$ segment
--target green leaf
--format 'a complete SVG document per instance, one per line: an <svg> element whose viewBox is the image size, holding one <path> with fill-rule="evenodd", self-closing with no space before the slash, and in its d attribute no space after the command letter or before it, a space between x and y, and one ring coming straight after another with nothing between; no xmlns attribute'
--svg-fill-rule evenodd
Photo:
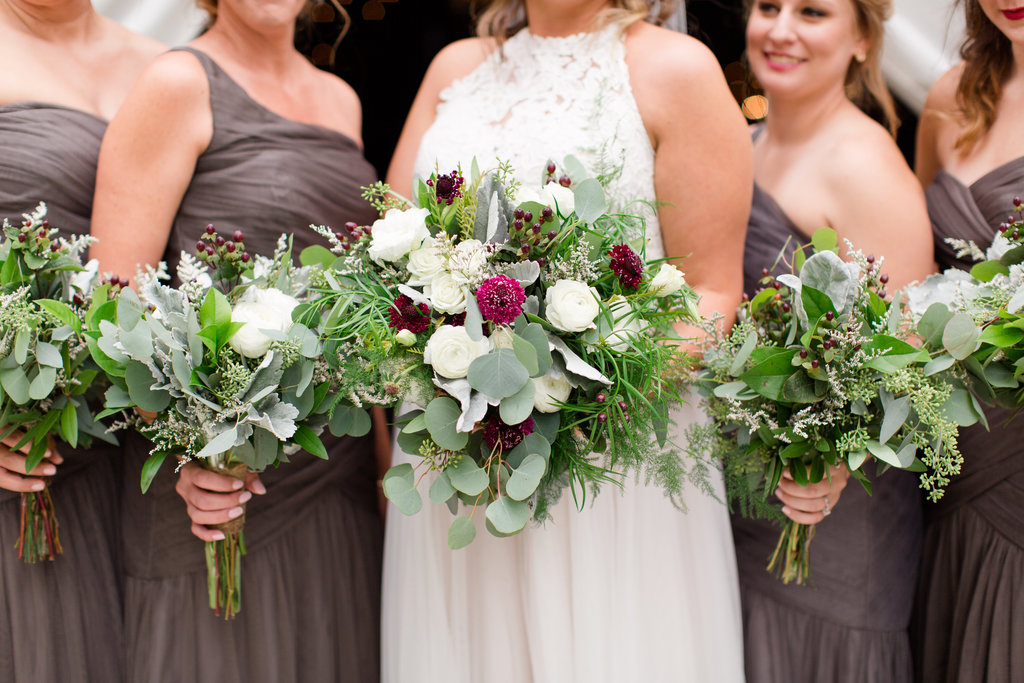
<svg viewBox="0 0 1024 683"><path fill-rule="evenodd" d="M980 331L970 316L965 313L959 312L953 315L943 331L942 340L943 345L947 352L957 360L963 360L977 349Z"/></svg>
<svg viewBox="0 0 1024 683"><path fill-rule="evenodd" d="M818 395L818 382L807 374L801 367L784 381L782 385L780 395L782 400L786 402L799 403L815 403L822 397Z"/></svg>
<svg viewBox="0 0 1024 683"><path fill-rule="evenodd" d="M157 452L151 454L146 460L142 468L140 484L142 493L146 493L168 454L165 452Z"/></svg>
<svg viewBox="0 0 1024 683"><path fill-rule="evenodd" d="M215 288L210 288L207 293L200 310L200 325L204 329L211 327L221 327L226 329L231 324L231 307L226 297L219 291Z"/></svg>
<svg viewBox="0 0 1024 683"><path fill-rule="evenodd" d="M165 390L153 390L155 382L152 374L146 366L135 360L129 362L125 368L125 381L130 398L134 404L143 410L158 413L163 411L170 405L171 397L169 392Z"/></svg>
<svg viewBox="0 0 1024 683"><path fill-rule="evenodd" d="M608 210L604 190L598 181L593 178L587 178L575 184L573 189L574 197L574 211L581 220L587 223L593 223Z"/></svg>
<svg viewBox="0 0 1024 683"><path fill-rule="evenodd" d="M448 467L445 471L448 475L452 486L457 490L469 496L477 496L487 488L489 481L486 471L480 468L472 458L464 456L454 466Z"/></svg>
<svg viewBox="0 0 1024 683"><path fill-rule="evenodd" d="M546 461L549 459L551 450L550 442L541 434L536 431L525 437L523 441L513 449L509 453L505 455L505 461L513 469L518 468L530 455L538 455Z"/></svg>
<svg viewBox="0 0 1024 683"><path fill-rule="evenodd" d="M733 376L739 375L750 356L757 343L757 333L752 329L748 335L733 361L729 369L729 374Z"/></svg>
<svg viewBox="0 0 1024 683"><path fill-rule="evenodd" d="M537 377L539 374L539 363L536 346L517 334L513 334L512 339L512 344L513 350L517 358L523 365L526 369L530 377Z"/></svg>
<svg viewBox="0 0 1024 683"><path fill-rule="evenodd" d="M913 441L908 439L906 443L895 453L901 469L906 469L911 467L915 461L917 448Z"/></svg>
<svg viewBox="0 0 1024 683"><path fill-rule="evenodd" d="M499 415L506 424L513 425L523 422L533 411L534 406L535 386L533 382L528 380L521 390L514 395L501 400L499 407Z"/></svg>
<svg viewBox="0 0 1024 683"><path fill-rule="evenodd" d="M969 426L977 422L979 417L969 393L964 389L954 389L949 397L943 407L943 413L946 418L952 421L961 427Z"/></svg>
<svg viewBox="0 0 1024 683"><path fill-rule="evenodd" d="M319 458L326 460L329 458L327 450L318 435L309 427L303 424L299 424L294 435L293 434L292 440L306 451Z"/></svg>
<svg viewBox="0 0 1024 683"><path fill-rule="evenodd" d="M47 398L55 388L56 376L56 369L52 367L40 367L37 375L31 382L29 386L29 397L33 400L42 400Z"/></svg>
<svg viewBox="0 0 1024 683"><path fill-rule="evenodd" d="M482 329L483 318L474 295L468 295L466 298L466 308L463 326L470 339L474 341L479 341L483 338Z"/></svg>
<svg viewBox="0 0 1024 683"><path fill-rule="evenodd" d="M454 550L462 548L468 545L475 539L476 531L475 526L471 519L467 517L456 517L449 526L448 535L448 542L450 549Z"/></svg>
<svg viewBox="0 0 1024 683"><path fill-rule="evenodd" d="M25 365L27 358L32 335L32 330L28 329L19 329L15 336L15 340L13 354L15 361L20 365Z"/></svg>
<svg viewBox="0 0 1024 683"><path fill-rule="evenodd" d="M1024 331L1018 328L1000 324L991 324L982 329L978 339L979 342L1002 348L1008 348L1018 345L1024 338Z"/></svg>
<svg viewBox="0 0 1024 683"><path fill-rule="evenodd" d="M865 450L861 450L857 451L849 452L847 459L847 466L852 471L858 470L866 460L868 456L868 452Z"/></svg>
<svg viewBox="0 0 1024 683"><path fill-rule="evenodd" d="M494 399L502 399L513 395L520 391L530 378L529 372L517 358L514 352L509 349L497 349L477 358L470 364L467 375L467 379L471 387Z"/></svg>
<svg viewBox="0 0 1024 683"><path fill-rule="evenodd" d="M355 408L352 417L352 424L348 432L350 436L357 437L362 437L369 433L372 428L372 420L369 411L365 409Z"/></svg>
<svg viewBox="0 0 1024 683"><path fill-rule="evenodd" d="M981 282L989 282L998 274L1009 275L1009 268L998 261L984 261L973 266L970 271L970 275Z"/></svg>
<svg viewBox="0 0 1024 683"><path fill-rule="evenodd" d="M521 464L514 470L505 487L506 494L514 500L521 501L526 499L533 495L547 469L547 460L538 454L531 454L525 458Z"/></svg>
<svg viewBox="0 0 1024 683"><path fill-rule="evenodd" d="M319 266L323 268L330 268L336 259L335 255L329 250L321 245L314 244L302 250L299 257L300 264L304 266Z"/></svg>
<svg viewBox="0 0 1024 683"><path fill-rule="evenodd" d="M382 488L385 496L395 504L404 515L411 515L416 513L422 508L422 499L415 487L415 474L411 464L404 463L390 468L382 479Z"/></svg>
<svg viewBox="0 0 1024 683"><path fill-rule="evenodd" d="M894 399L886 406L880 430L879 441L884 444L890 440L903 425L910 414L911 406L911 400L910 396L902 396L902 397Z"/></svg>
<svg viewBox="0 0 1024 683"><path fill-rule="evenodd" d="M60 350L55 346L46 342L40 341L36 343L35 353L36 361L43 366L48 366L52 368L62 368L64 364Z"/></svg>
<svg viewBox="0 0 1024 683"><path fill-rule="evenodd" d="M458 404L451 398L445 396L434 398L428 405L424 415L426 425L432 439L442 448L453 451L459 451L468 443L469 433L457 432L456 425L461 414L461 410Z"/></svg>
<svg viewBox="0 0 1024 683"><path fill-rule="evenodd" d="M866 444L868 451L876 458L881 461L894 467L900 468L900 462L895 452L887 445L876 440L868 440Z"/></svg>
<svg viewBox="0 0 1024 683"><path fill-rule="evenodd" d="M441 471L430 486L429 493L429 497L432 502L439 505L444 503L455 494L456 490L451 484L450 480L446 471Z"/></svg>
<svg viewBox="0 0 1024 683"><path fill-rule="evenodd" d="M800 295L802 304L810 325L820 318L827 312L837 313L835 306L831 299L823 292L805 284L801 289Z"/></svg>
<svg viewBox="0 0 1024 683"><path fill-rule="evenodd" d="M63 438L72 448L76 448L78 443L78 421L76 404L72 400L68 400L61 410L60 421L60 430Z"/></svg>
<svg viewBox="0 0 1024 683"><path fill-rule="evenodd" d="M925 376L932 376L953 366L956 362L954 358L946 353L939 356L926 363L923 369Z"/></svg>
<svg viewBox="0 0 1024 683"><path fill-rule="evenodd" d="M947 324L954 315L943 303L933 303L929 307L918 323L917 330L918 334L923 338L926 343L933 347L937 347L941 346L943 332Z"/></svg>
<svg viewBox="0 0 1024 683"><path fill-rule="evenodd" d="M537 323L529 323L522 326L517 325L516 333L523 339L529 342L535 348L538 365L536 373L531 373L532 378L544 375L549 369L552 363L552 359L547 337L543 327Z"/></svg>
<svg viewBox="0 0 1024 683"><path fill-rule="evenodd" d="M352 406L340 404L335 407L329 423L329 430L333 436L340 438L347 435L352 425L352 416L354 411Z"/></svg>
<svg viewBox="0 0 1024 683"><path fill-rule="evenodd" d="M797 349L782 349L774 351L763 360L759 361L756 365L741 375L740 379L746 383L750 388L759 394L773 400L779 400L783 384L795 371L792 365L792 358L797 353Z"/></svg>
<svg viewBox="0 0 1024 683"><path fill-rule="evenodd" d="M527 503L520 501L516 501L507 496L501 496L488 505L486 511L486 517L498 531L504 534L511 534L522 530L529 519L530 512Z"/></svg>
<svg viewBox="0 0 1024 683"><path fill-rule="evenodd" d="M985 379L994 387L999 388L1016 388L1020 385L1015 378L1013 371L1001 363L992 363L984 367Z"/></svg>
<svg viewBox="0 0 1024 683"><path fill-rule="evenodd" d="M816 252L829 251L836 251L838 244L838 236L835 230L827 227L823 227L816 230L811 237L811 242Z"/></svg>
<svg viewBox="0 0 1024 683"><path fill-rule="evenodd" d="M1016 246L1009 249L1000 257L999 262L1006 266L1010 266L1020 264L1024 259L1024 246Z"/></svg>
<svg viewBox="0 0 1024 683"><path fill-rule="evenodd" d="M50 299L37 299L36 303L58 320L64 324L72 328L76 334L80 335L82 330L81 321L71 308L62 302Z"/></svg>
<svg viewBox="0 0 1024 683"><path fill-rule="evenodd" d="M123 289L116 299L117 323L122 330L131 331L142 317L145 310L137 294L131 289Z"/></svg>
<svg viewBox="0 0 1024 683"><path fill-rule="evenodd" d="M425 412L420 412L415 414L401 430L401 432L409 434L420 433L426 430Z"/></svg>
<svg viewBox="0 0 1024 683"><path fill-rule="evenodd" d="M235 443L238 439L237 427L230 427L213 438L196 454L195 458L209 458L227 451L234 447Z"/></svg>

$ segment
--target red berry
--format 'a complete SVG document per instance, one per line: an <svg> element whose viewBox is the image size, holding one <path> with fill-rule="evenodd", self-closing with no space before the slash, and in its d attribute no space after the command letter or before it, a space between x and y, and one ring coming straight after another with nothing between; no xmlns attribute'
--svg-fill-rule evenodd
<svg viewBox="0 0 1024 683"><path fill-rule="evenodd" d="M825 319L830 322L834 319L835 315L832 311L826 311L825 315Z"/></svg>
<svg viewBox="0 0 1024 683"><path fill-rule="evenodd" d="M541 229L541 225L538 223L534 223L531 228L531 230L534 235L538 235L540 233Z"/></svg>
<svg viewBox="0 0 1024 683"><path fill-rule="evenodd" d="M357 240L361 238L362 237L363 231L358 228L357 228L351 232L351 235L353 239Z"/></svg>
<svg viewBox="0 0 1024 683"><path fill-rule="evenodd" d="M358 227L356 223L351 221L349 221L344 224L345 229L349 231L351 231Z"/></svg>
<svg viewBox="0 0 1024 683"><path fill-rule="evenodd" d="M513 222L513 226L514 230L518 231L523 229L524 225L524 224L522 220L517 218Z"/></svg>
<svg viewBox="0 0 1024 683"><path fill-rule="evenodd" d="M799 357L800 355L801 359L805 359L808 357L808 353L807 349L801 349L799 352Z"/></svg>
<svg viewBox="0 0 1024 683"><path fill-rule="evenodd" d="M236 249L236 247L235 242L228 242L225 246L226 251L229 253L233 253Z"/></svg>
<svg viewBox="0 0 1024 683"><path fill-rule="evenodd" d="M750 298L748 294L744 292L742 295L742 301L746 302L749 301Z"/></svg>
<svg viewBox="0 0 1024 683"><path fill-rule="evenodd" d="M597 415L597 420L602 424L606 422L607 418L607 417L606 413L602 412Z"/></svg>
<svg viewBox="0 0 1024 683"><path fill-rule="evenodd" d="M628 408L627 403L626 405L625 401L620 400L619 402L618 400L618 405L621 411L626 412L627 412Z"/></svg>
<svg viewBox="0 0 1024 683"><path fill-rule="evenodd" d="M367 235L371 235L372 231L372 226L368 225L367 226L363 226L363 232Z"/></svg>
<svg viewBox="0 0 1024 683"><path fill-rule="evenodd" d="M1023 203L1024 205L1024 200L1021 199L1021 197L1014 197L1012 201L1013 201L1013 205L1016 207L1021 207Z"/></svg>
<svg viewBox="0 0 1024 683"><path fill-rule="evenodd" d="M242 231L236 230L233 234L232 238L234 242L240 242L244 241L244 235Z"/></svg>
<svg viewBox="0 0 1024 683"><path fill-rule="evenodd" d="M517 220L523 221L525 213L523 209L517 207L513 212L513 217Z"/></svg>
<svg viewBox="0 0 1024 683"><path fill-rule="evenodd" d="M72 298L73 303L79 306L84 305L85 301L83 295L79 292L75 292Z"/></svg>
<svg viewBox="0 0 1024 683"><path fill-rule="evenodd" d="M783 312L789 313L791 309L791 305L787 302L783 302L782 307Z"/></svg>
<svg viewBox="0 0 1024 683"><path fill-rule="evenodd" d="M129 282L130 282L128 278L123 278L118 281L120 282L119 283L120 287L125 288L129 286Z"/></svg>
<svg viewBox="0 0 1024 683"><path fill-rule="evenodd" d="M816 370L819 366L819 362L816 358L811 361L811 367Z"/></svg>
<svg viewBox="0 0 1024 683"><path fill-rule="evenodd" d="M212 235L216 232L215 228L213 224L207 224L205 231L207 235Z"/></svg>
<svg viewBox="0 0 1024 683"><path fill-rule="evenodd" d="M18 236L18 241L21 243L25 243L27 240L27 235L24 233L19 233Z"/></svg>
<svg viewBox="0 0 1024 683"><path fill-rule="evenodd" d="M212 256L215 254L215 250L213 246L207 243L206 247L206 251L207 255Z"/></svg>
<svg viewBox="0 0 1024 683"><path fill-rule="evenodd" d="M1000 232L1005 232L1008 230L1009 226L1008 224L1004 222L999 224L998 228Z"/></svg>
<svg viewBox="0 0 1024 683"><path fill-rule="evenodd" d="M196 242L196 249L199 254L204 254L206 249L206 243L201 240Z"/></svg>
<svg viewBox="0 0 1024 683"><path fill-rule="evenodd" d="M549 231L546 236L548 240L552 240L553 241L557 236L557 232L555 231Z"/></svg>
<svg viewBox="0 0 1024 683"><path fill-rule="evenodd" d="M879 278L880 283L884 285L885 284L889 281L889 276L886 274L882 274Z"/></svg>
<svg viewBox="0 0 1024 683"><path fill-rule="evenodd" d="M606 394L602 393L598 393L595 397L595 399L598 403L602 403L606 401L607 397Z"/></svg>
<svg viewBox="0 0 1024 683"><path fill-rule="evenodd" d="M112 274L109 279L109 283L114 286L117 286L119 283L119 278L116 274Z"/></svg>
<svg viewBox="0 0 1024 683"><path fill-rule="evenodd" d="M554 174L556 170L556 166L554 163L549 161L546 167L546 170L549 175Z"/></svg>
<svg viewBox="0 0 1024 683"><path fill-rule="evenodd" d="M219 247L224 246L225 242L224 238L219 235L215 238L215 245Z"/></svg>
<svg viewBox="0 0 1024 683"><path fill-rule="evenodd" d="M533 220L533 216L532 212L528 211L525 211L522 217L523 221L526 223L531 223Z"/></svg>
<svg viewBox="0 0 1024 683"><path fill-rule="evenodd" d="M44 219L41 223L41 228L45 230L46 229L48 229L50 224L49 224L48 220ZM1011 219L1012 221L1012 216Z"/></svg>
<svg viewBox="0 0 1024 683"><path fill-rule="evenodd" d="M625 423L626 421L627 425L630 421L630 417L628 413L624 413L622 417Z"/></svg>
<svg viewBox="0 0 1024 683"><path fill-rule="evenodd" d="M571 184L571 179L566 175L562 175L558 180L559 184L564 187L569 187Z"/></svg>
<svg viewBox="0 0 1024 683"><path fill-rule="evenodd" d="M247 252L243 252L240 258L243 263L248 263L251 259L251 255Z"/></svg>
<svg viewBox="0 0 1024 683"><path fill-rule="evenodd" d="M546 222L553 220L553 210L549 207L545 206L541 212L542 219Z"/></svg>
<svg viewBox="0 0 1024 683"><path fill-rule="evenodd" d="M54 252L58 251L60 247L58 243L56 242L51 242L50 245L50 249L53 253Z"/></svg>
<svg viewBox="0 0 1024 683"><path fill-rule="evenodd" d="M762 277L769 277L770 275L770 271L766 266L764 269L763 267L761 273Z"/></svg>
<svg viewBox="0 0 1024 683"><path fill-rule="evenodd" d="M532 247L528 244L524 244L520 247L520 251L524 256L529 254Z"/></svg>

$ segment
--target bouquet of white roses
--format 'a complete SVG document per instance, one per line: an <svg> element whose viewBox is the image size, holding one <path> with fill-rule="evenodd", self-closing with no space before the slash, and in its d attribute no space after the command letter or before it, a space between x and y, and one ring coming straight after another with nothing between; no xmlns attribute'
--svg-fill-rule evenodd
<svg viewBox="0 0 1024 683"><path fill-rule="evenodd" d="M556 182L553 162L538 191L520 187L508 166L489 172L435 174L419 185L417 209L393 197L386 186L371 187L366 196L385 214L379 221L339 237L322 228L335 247L303 255L327 266L318 303L324 313L326 346L349 360L349 393L372 405L403 401L420 406L406 415L397 443L419 463L394 466L383 479L384 492L406 515L416 513L423 503L417 485L424 473L433 471L429 499L458 513L460 501L470 512L485 507L486 527L497 536L519 533L531 517L541 520L567 485L575 495L600 482L618 481L627 470L642 469L677 495L685 472L681 458L665 445L668 405L680 398L671 381L679 352L666 338L677 338L672 325L697 319L696 297L675 265L644 262L643 218L609 211L602 186L570 158L565 161L575 179L564 175ZM476 528L468 516L456 516L448 531L450 547L462 547L473 540Z"/></svg>
<svg viewBox="0 0 1024 683"><path fill-rule="evenodd" d="M5 439L20 430L14 449L29 447L25 471L31 471L42 461L50 439L55 435L74 448L97 438L116 443L95 420L85 397L97 373L82 335L83 322L95 311L90 309L92 273L82 267L81 255L92 239L80 236L69 241L57 235L58 230L49 226L44 203L31 213L24 215L22 224L12 225L4 219L0 258L0 430ZM48 485L42 491L22 493L20 531L17 547L19 556L31 564L41 559L52 560L62 552L55 509ZM107 286L100 287L94 295L98 303L107 300Z"/></svg>
<svg viewBox="0 0 1024 683"><path fill-rule="evenodd" d="M323 360L316 330L296 321L311 270L292 265L290 241L283 236L272 259L246 253L241 231L226 240L211 225L197 243L198 258L184 252L176 272L180 284L176 289L158 281L166 275L152 270L139 279L139 293L123 288L116 300L100 307L90 322L91 347L96 360L113 381L106 395L106 414L134 408L156 414L150 421L129 410L126 421L155 443L142 473L142 489L147 489L162 462L171 454L181 462L195 459L205 468L240 479L286 459L292 449L301 448L323 459L328 454L318 434L330 422L340 397L330 393L332 374ZM211 607L229 618L239 611L241 558L245 551L242 517L219 526L226 538L206 545Z"/></svg>

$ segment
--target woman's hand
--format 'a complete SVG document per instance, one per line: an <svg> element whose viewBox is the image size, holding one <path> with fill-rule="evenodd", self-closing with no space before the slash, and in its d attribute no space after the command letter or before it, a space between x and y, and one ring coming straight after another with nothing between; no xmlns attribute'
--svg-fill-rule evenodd
<svg viewBox="0 0 1024 683"><path fill-rule="evenodd" d="M62 463L63 459L51 443L42 460L31 472L26 473L26 454L31 447L31 443L27 444L17 451L12 449L24 435L19 431L15 431L3 440L0 446L0 489L18 492L34 492L44 490L46 483L41 477L48 477L56 474L56 465Z"/></svg>
<svg viewBox="0 0 1024 683"><path fill-rule="evenodd" d="M850 473L844 464L830 468L830 478L825 478L820 482L803 486L795 482L787 467L774 494L784 503L782 512L793 521L803 524L812 525L820 522L831 513L838 501L842 491L847 485Z"/></svg>
<svg viewBox="0 0 1024 683"><path fill-rule="evenodd" d="M175 490L185 500L188 514L192 521L191 532L201 540L210 542L225 539L224 533L208 526L224 523L241 516L244 512L242 505L252 498L253 494L261 495L267 492L255 471L247 473L245 482L207 470L194 462L188 462L181 468Z"/></svg>

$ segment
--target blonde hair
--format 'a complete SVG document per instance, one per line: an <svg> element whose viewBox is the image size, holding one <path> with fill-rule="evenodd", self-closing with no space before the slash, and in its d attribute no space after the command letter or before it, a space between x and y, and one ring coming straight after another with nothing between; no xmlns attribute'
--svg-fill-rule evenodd
<svg viewBox="0 0 1024 683"><path fill-rule="evenodd" d="M483 9L479 14L476 24L477 35L483 37L492 37L500 44L526 26L525 5L523 0L485 0ZM597 19L598 26L603 26L613 22L620 21L626 26L639 21L650 19L657 24L661 24L671 16L678 6L678 0L613 0L611 7L601 13Z"/></svg>
<svg viewBox="0 0 1024 683"><path fill-rule="evenodd" d="M965 127L954 145L963 154L969 153L974 146L989 130L995 122L997 108L1002 95L1003 86L1012 73L1014 61L1011 42L987 17L976 0L958 0L965 12L966 36L959 53L965 64L956 89L956 102Z"/></svg>

